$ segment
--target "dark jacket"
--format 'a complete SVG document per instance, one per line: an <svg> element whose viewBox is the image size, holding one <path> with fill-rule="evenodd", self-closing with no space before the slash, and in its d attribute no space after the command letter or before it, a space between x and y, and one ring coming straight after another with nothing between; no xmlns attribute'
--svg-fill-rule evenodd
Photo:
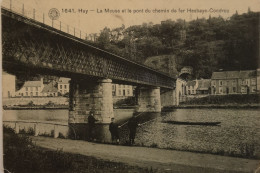
<svg viewBox="0 0 260 173"><path fill-rule="evenodd" d="M110 133L114 136L118 136L118 125L116 123L112 122L109 124L109 129Z"/></svg>
<svg viewBox="0 0 260 173"><path fill-rule="evenodd" d="M93 115L89 115L88 117L88 121L89 125L94 125L96 120Z"/></svg>
<svg viewBox="0 0 260 173"><path fill-rule="evenodd" d="M129 119L128 123L128 127L130 131L136 131L137 125L138 127L137 118L135 117L131 117L133 118Z"/></svg>

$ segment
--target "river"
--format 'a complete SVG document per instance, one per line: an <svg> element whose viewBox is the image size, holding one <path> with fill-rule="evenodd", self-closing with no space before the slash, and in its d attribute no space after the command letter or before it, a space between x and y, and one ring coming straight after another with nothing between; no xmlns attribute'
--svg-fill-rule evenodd
<svg viewBox="0 0 260 173"><path fill-rule="evenodd" d="M154 147L190 151L220 154L236 156L251 157L260 158L260 119L259 110L255 109L177 109L171 112L153 113L144 113L137 117L141 126L137 128L136 144L142 146ZM49 121L53 121L65 123L68 121L68 110L4 110L3 115L3 120L26 120ZM163 121L181 121L204 122L221 122L220 126L181 125L178 125L166 123ZM119 123L123 123L132 114L133 110L125 110L115 110L115 116ZM126 143L128 134L127 126L123 126L120 131L121 143Z"/></svg>

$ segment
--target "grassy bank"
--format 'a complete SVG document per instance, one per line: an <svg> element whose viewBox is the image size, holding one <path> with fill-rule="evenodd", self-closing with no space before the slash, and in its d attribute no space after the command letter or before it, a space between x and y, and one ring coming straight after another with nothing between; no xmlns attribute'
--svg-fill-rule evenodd
<svg viewBox="0 0 260 173"><path fill-rule="evenodd" d="M260 102L260 95L253 94L255 95L210 95L206 97L194 99L186 102L180 104L182 105L242 105L255 104L259 104Z"/></svg>
<svg viewBox="0 0 260 173"><path fill-rule="evenodd" d="M38 147L34 145L28 136L24 135L19 135L15 134L13 130L9 128L4 128L4 167L6 173L10 172L29 173L92 173L94 172L98 173L104 172L109 173L111 172L116 173L127 172L136 173L140 172L149 173L157 170L148 169L137 167L130 166L125 164L107 161L77 154L66 153L61 150L54 151Z"/></svg>

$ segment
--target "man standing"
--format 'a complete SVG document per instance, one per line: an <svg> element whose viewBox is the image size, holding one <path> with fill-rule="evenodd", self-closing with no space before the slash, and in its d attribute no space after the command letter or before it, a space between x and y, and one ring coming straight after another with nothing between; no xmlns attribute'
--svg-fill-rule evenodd
<svg viewBox="0 0 260 173"><path fill-rule="evenodd" d="M111 123L109 125L109 130L111 134L112 140L112 144L115 140L118 145L119 143L119 135L118 128L119 128L117 124L114 122L114 118L111 118Z"/></svg>
<svg viewBox="0 0 260 173"><path fill-rule="evenodd" d="M139 124L137 122L137 115L138 114L134 113L132 118L129 119L128 123L128 127L130 132L129 137L129 142L131 146L132 144L133 146L135 137L136 133L136 129L138 125L139 127Z"/></svg>
<svg viewBox="0 0 260 173"><path fill-rule="evenodd" d="M94 117L94 113L92 112L91 111L88 117L88 125L89 139L91 142L94 138L93 132L94 134L93 130L95 125L96 120L97 121Z"/></svg>

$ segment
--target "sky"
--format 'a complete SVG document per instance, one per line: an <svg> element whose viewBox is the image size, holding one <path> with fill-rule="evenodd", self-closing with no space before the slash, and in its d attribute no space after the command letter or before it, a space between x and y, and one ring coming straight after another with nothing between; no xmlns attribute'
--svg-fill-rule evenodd
<svg viewBox="0 0 260 173"><path fill-rule="evenodd" d="M56 8L60 13L59 20L71 26L78 28L84 32L89 33L98 33L105 27L114 28L119 27L123 24L127 27L133 25L138 25L151 22L155 24L159 23L164 20L171 19L171 20L184 19L187 21L194 19L203 17L208 18L210 14L212 17L221 15L222 17L227 18L234 14L237 10L239 14L247 12L249 7L253 11L260 11L260 0L186 0L54 0L12 0L13 6L22 9L22 4L24 4L24 9L26 10L35 8L37 14L45 13L45 20L49 19L48 13L51 8ZM109 9L114 11L112 12L105 12L104 9ZM4 3L9 3L10 0L4 0ZM186 11L191 8L193 12ZM157 10L167 10L165 11L159 11Z"/></svg>

